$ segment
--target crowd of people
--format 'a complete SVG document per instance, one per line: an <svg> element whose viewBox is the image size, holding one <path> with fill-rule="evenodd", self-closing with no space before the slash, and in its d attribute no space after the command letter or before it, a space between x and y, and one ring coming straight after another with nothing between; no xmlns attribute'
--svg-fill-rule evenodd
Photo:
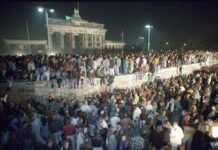
<svg viewBox="0 0 218 150"><path fill-rule="evenodd" d="M0 144L2 149L11 150L29 150L33 149L52 150L129 150L213 150L211 143L217 142L217 137L211 136L211 127L217 121L218 115L218 65L210 67L206 67L189 75L182 75L162 80L158 78L151 82L145 82L140 88L132 89L114 89L113 92L105 92L94 94L90 97L82 99L55 99L50 96L45 100L36 100L32 99L18 104L11 101L8 97L10 90L5 93L1 98L0 105ZM202 61L206 57L217 57L217 54L211 53L204 55L204 52L192 53L188 52L179 59L176 54L176 52L158 54L153 53L145 55L111 56L100 57L96 59L92 57L83 57L81 56L74 60L72 56L37 56L11 57L5 58L9 66L11 73L22 70L21 74L28 70L30 74L30 79L34 79L33 77L39 68L43 69L53 68L60 74L65 70L69 77L71 76L69 70L63 69L66 64L72 65L76 61L79 68L88 74L90 65L94 63L90 60L99 60L99 62L103 62L104 74L114 74L111 70L111 63L120 58L120 63L114 63L114 73L119 74L119 69L115 69L118 64L123 65L123 74L130 73L132 60L136 68L146 64L153 63L162 67L166 67L173 66L179 63L184 64ZM94 65L93 70L96 71L98 67ZM30 70L31 62L34 67ZM139 61L143 59L143 63ZM50 63L55 61L57 63ZM52 78L52 71L50 75Z"/></svg>
<svg viewBox="0 0 218 150"><path fill-rule="evenodd" d="M95 85L94 80L95 77L101 78L101 84L105 83L104 78L110 75L114 76L115 75L136 73L138 79L142 78L144 72L157 72L161 69L169 67L178 66L194 63L206 63L210 61L218 58L218 54L215 52L207 52L200 50L196 51L165 51L145 53L117 54L111 54L95 56L93 55L65 55L61 54L53 56L43 55L10 56L0 56L0 70L1 80L6 81L16 81L20 80L39 81L43 80L48 81L52 80L57 82L60 88L63 82L72 81L72 88L78 88L79 86L84 84L84 79L89 79L89 83L93 86Z"/></svg>

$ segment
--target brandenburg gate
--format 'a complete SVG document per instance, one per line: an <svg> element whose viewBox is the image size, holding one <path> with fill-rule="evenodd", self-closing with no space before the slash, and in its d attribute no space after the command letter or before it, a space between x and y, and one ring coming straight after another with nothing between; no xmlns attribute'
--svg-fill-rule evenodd
<svg viewBox="0 0 218 150"><path fill-rule="evenodd" d="M71 18L70 20L59 19L53 18L48 18L48 38L50 46L51 51L60 52L72 52L77 53L79 50L84 49L101 49L105 48L105 35L107 30L104 28L104 24L102 24L91 22L81 19L81 18L77 9L74 9L74 13Z"/></svg>
<svg viewBox="0 0 218 150"><path fill-rule="evenodd" d="M125 43L118 41L111 41L105 40L105 37L107 29L104 28L104 24L94 23L96 22L91 22L81 19L78 9L74 9L74 13L72 17L68 17L65 19L52 18L48 17L48 42L45 40L27 40L21 39L23 40L13 39L3 39L6 45L6 49L5 54L17 54L21 55L30 54L37 54L50 52L48 53L53 54L64 53L71 54L81 54L85 53L90 52L85 50L91 50L91 52L96 50L111 49L122 49L125 45ZM49 49L48 47L47 43L49 45Z"/></svg>

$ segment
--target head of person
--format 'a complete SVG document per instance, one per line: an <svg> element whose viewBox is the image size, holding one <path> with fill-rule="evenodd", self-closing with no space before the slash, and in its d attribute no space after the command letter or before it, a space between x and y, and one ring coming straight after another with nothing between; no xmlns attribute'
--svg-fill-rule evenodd
<svg viewBox="0 0 218 150"><path fill-rule="evenodd" d="M160 133L161 131L162 133L163 129L161 125L159 125L156 127L156 131Z"/></svg>
<svg viewBox="0 0 218 150"><path fill-rule="evenodd" d="M50 149L52 147L54 142L52 138L49 138L47 144L47 145Z"/></svg>
<svg viewBox="0 0 218 150"><path fill-rule="evenodd" d="M173 127L178 127L178 121L174 121L173 123Z"/></svg>
<svg viewBox="0 0 218 150"><path fill-rule="evenodd" d="M121 141L126 141L127 137L125 134L121 136Z"/></svg>
<svg viewBox="0 0 218 150"><path fill-rule="evenodd" d="M92 112L91 112L93 116L96 115L96 110L92 110Z"/></svg>
<svg viewBox="0 0 218 150"><path fill-rule="evenodd" d="M69 124L70 123L70 119L69 118L65 118L64 121L65 124Z"/></svg>
<svg viewBox="0 0 218 150"><path fill-rule="evenodd" d="M88 132L88 128L85 126L83 129L83 133L86 134Z"/></svg>
<svg viewBox="0 0 218 150"><path fill-rule="evenodd" d="M173 97L172 99L171 97L170 102L173 103L174 101Z"/></svg>
<svg viewBox="0 0 218 150"><path fill-rule="evenodd" d="M70 144L68 140L64 140L66 141L63 141L63 145L64 149L69 149Z"/></svg>

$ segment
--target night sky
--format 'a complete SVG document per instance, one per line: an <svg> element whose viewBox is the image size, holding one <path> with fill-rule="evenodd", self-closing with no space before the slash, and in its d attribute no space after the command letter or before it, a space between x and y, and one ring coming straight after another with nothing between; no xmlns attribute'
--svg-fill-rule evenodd
<svg viewBox="0 0 218 150"><path fill-rule="evenodd" d="M169 42L170 48L181 48L185 42L191 48L204 48L213 49L218 48L218 3L192 2L123 2L79 2L80 10L80 15L82 19L99 23L103 23L108 30L106 34L106 39L108 40L121 41L121 33L124 29L124 41L128 44L142 44L146 42L147 38L147 32L144 27L147 23L153 25L154 27L151 31L151 48L158 49L162 49L167 46L164 43ZM46 39L45 17L44 13L37 12L37 7L40 6L48 8L54 8L56 13L48 15L51 17L55 17L64 19L66 15L73 15L73 9L78 4L75 2L13 2L5 4L1 3L0 10L0 38L10 38L27 39L26 32L25 20L28 20L30 36L30 39ZM138 36L144 36L146 40L140 41Z"/></svg>

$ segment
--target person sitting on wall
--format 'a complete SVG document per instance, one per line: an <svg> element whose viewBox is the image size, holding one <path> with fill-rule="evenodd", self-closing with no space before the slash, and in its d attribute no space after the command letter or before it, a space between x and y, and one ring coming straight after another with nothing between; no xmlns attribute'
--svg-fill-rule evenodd
<svg viewBox="0 0 218 150"><path fill-rule="evenodd" d="M114 84L115 76L111 76L113 75L109 76L108 80L108 84L107 85L110 93L113 93L114 88Z"/></svg>

